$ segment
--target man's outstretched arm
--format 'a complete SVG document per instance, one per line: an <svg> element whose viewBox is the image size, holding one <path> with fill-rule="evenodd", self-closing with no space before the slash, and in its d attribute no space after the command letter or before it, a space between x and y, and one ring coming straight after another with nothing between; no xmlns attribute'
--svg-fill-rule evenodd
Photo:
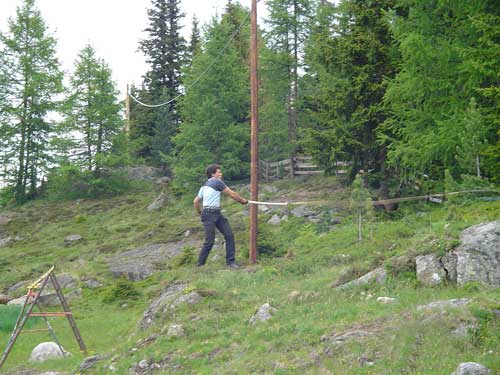
<svg viewBox="0 0 500 375"><path fill-rule="evenodd" d="M248 202L248 200L242 197L237 193L232 190L228 187L226 187L222 192L227 195L231 197L234 200L242 204L247 204Z"/></svg>

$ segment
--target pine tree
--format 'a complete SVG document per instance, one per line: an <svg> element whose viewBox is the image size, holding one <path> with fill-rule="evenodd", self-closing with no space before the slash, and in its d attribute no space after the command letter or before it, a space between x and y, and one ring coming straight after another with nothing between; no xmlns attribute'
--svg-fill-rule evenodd
<svg viewBox="0 0 500 375"><path fill-rule="evenodd" d="M315 119L308 131L307 148L326 169L333 172L336 168L336 161L346 161L353 162L351 176L354 177L360 169L382 171L384 175L388 173L385 167L385 146L381 146L378 141L384 123L389 116L384 107L383 101L388 79L396 74L398 56L392 44L391 34L388 20L384 15L394 7L394 0L380 0L372 1L344 0L337 9L329 4L320 6L314 30L308 44L306 59L310 66L309 75L310 88L307 99L307 105ZM386 181L387 175L382 177L382 181Z"/></svg>
<svg viewBox="0 0 500 375"><path fill-rule="evenodd" d="M10 19L8 32L0 36L0 41L3 46L1 70L3 93L0 93L0 111L2 115L2 131L0 137L7 148L2 151L3 162L9 166L7 172L9 180L13 182L17 202L22 202L36 194L36 190L47 169L50 158L49 142L54 132L54 127L48 119L48 113L58 110L59 104L55 97L63 91L62 80L63 76L56 55L56 39L49 34L40 12L35 7L34 0L24 0L21 6L17 8L15 19Z"/></svg>
<svg viewBox="0 0 500 375"><path fill-rule="evenodd" d="M315 2L310 0L269 0L267 4L269 15L269 19L266 20L269 28L267 35L268 45L271 50L277 54L276 66L282 69L282 73L277 76L282 77L286 77L287 89L286 102L288 133L288 142L291 146L291 157L295 152L298 134L299 110L300 103L299 98L299 71L303 66L303 61L302 59L303 51L301 47L306 39L308 31L308 25Z"/></svg>
<svg viewBox="0 0 500 375"><path fill-rule="evenodd" d="M186 51L186 66L191 67L194 56L201 52L201 36L199 28L199 22L195 14L192 19L191 34L189 44Z"/></svg>
<svg viewBox="0 0 500 375"><path fill-rule="evenodd" d="M245 35L239 37L249 39L248 28L248 12L239 6L238 11L231 14L240 14L239 19L229 22L227 13L223 14L220 21L214 20L207 30L203 52L195 56L192 67L185 80L187 86L196 79L200 81L188 90L182 104L183 122L178 135L174 138L178 157L174 167L175 185L184 190L194 187L193 183L199 181L207 164L216 162L223 165L226 178L231 178L245 176L248 170L249 151L248 146L249 71L247 62L242 60L243 51L240 44L235 40L222 50L233 33L235 23L241 24L245 20L245 26L239 31ZM205 74L201 75L216 57L216 62Z"/></svg>
<svg viewBox="0 0 500 375"><path fill-rule="evenodd" d="M68 106L65 133L73 135L69 151L73 160L82 167L98 175L101 169L104 156L111 147L113 138L121 130L123 123L120 113L120 106L118 102L118 92L112 79L111 70L103 60L96 57L93 46L87 45L80 51L76 64L75 71L70 80L71 91Z"/></svg>
<svg viewBox="0 0 500 375"><path fill-rule="evenodd" d="M148 98L145 103L171 102L166 105L169 115L171 129L168 134L176 134L180 121L180 116L178 112L178 102L177 98L181 93L181 70L185 60L186 48L184 38L180 35L181 21L184 16L180 9L181 0L152 0L152 7L148 9L149 25L145 30L149 38L140 41L140 50L146 55L146 62L151 66L144 78L144 89L148 93L142 92L141 99ZM138 126L138 128L130 131L131 139L139 139L144 142L143 147L139 150L139 154L147 158L151 158L153 153L152 148L152 143L159 143L153 140L158 123L164 123L164 110L148 109L132 115L135 119L130 126ZM171 140L169 140L168 148L171 148ZM135 111L136 106L131 108L131 112Z"/></svg>

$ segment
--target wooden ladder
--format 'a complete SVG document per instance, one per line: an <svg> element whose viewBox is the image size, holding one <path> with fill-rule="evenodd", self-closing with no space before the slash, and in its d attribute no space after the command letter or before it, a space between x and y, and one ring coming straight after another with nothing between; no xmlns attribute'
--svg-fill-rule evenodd
<svg viewBox="0 0 500 375"><path fill-rule="evenodd" d="M6 348L0 360L0 369L6 360L18 337L22 333L48 331L51 335L61 351L62 355L66 355L47 317L66 317L71 327L75 337L81 350L86 354L87 352L85 345L74 320L73 315L59 285L57 279L54 274L54 265L48 271L32 284L28 286L28 290L25 300ZM42 312L39 299L49 279L51 281L64 312ZM29 317L42 317L47 326L47 329L22 330ZM35 306L38 308L39 312L32 312Z"/></svg>

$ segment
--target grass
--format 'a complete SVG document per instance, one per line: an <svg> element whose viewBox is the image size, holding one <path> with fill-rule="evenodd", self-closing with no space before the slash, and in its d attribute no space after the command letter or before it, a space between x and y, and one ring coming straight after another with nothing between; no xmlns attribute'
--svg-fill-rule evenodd
<svg viewBox="0 0 500 375"><path fill-rule="evenodd" d="M110 371L102 367L114 359L118 374L128 373L130 367L145 359L162 363L167 374L450 374L463 360L480 362L500 374L500 322L491 313L500 299L500 289L471 285L461 288L450 286L429 288L419 285L409 262L417 254L433 252L441 254L456 246L460 231L471 225L496 219L500 210L500 202L456 201L453 207L420 203L403 204L397 214L378 212L375 221L364 226L363 241L357 241L357 223L353 223L349 211L335 211L333 215L342 217L342 223L329 229L301 218L291 218L277 227L266 224L272 214L260 214L261 249L266 249L255 266L236 272L225 269L223 250L214 250L207 265L199 270L192 265L197 249L187 248L162 271L132 285L111 278L106 261L111 255L145 245L179 240L188 229L194 236L201 237L200 224L188 198L170 200L170 205L158 212L146 212L145 207L158 195L153 191L99 201L61 202L33 202L20 208L18 217L6 230L26 238L2 249L2 265L8 271L0 273L0 284L4 289L18 281L34 279L55 262L57 271L100 280L103 286L92 290L81 284L82 296L71 301L77 324L91 354L111 354L110 358L94 368L91 374L106 374ZM27 366L42 371L75 372L83 358L65 319L57 318L51 322L65 348L74 354L71 358L38 364L24 365L34 345L33 337L20 337L5 366L5 371L15 373ZM199 304L162 312L153 326L144 331L136 326L150 302L168 286L178 282L188 282L188 291L201 290L205 296ZM299 189L291 181L279 181L277 193L266 193L266 200L290 195L293 190L304 201L308 194L315 198L329 196L333 206L339 207L349 194L334 178L319 177L303 181ZM239 204L224 201L226 213L235 231L239 261L245 264L248 252L248 220ZM474 301L468 309L447 312L426 324L416 306L450 298L470 298ZM331 283L348 281L380 265L388 268L391 276L384 285L368 285L341 291L330 287ZM342 347L333 347L327 337L360 327L375 332L359 342L353 341ZM248 320L266 301L279 310L269 321L251 327ZM457 324L474 318L479 324L465 337L456 337L450 333ZM183 324L187 336L173 339L161 334L170 324ZM64 236L80 233L85 240L70 247L64 246ZM375 301L378 296L397 297L397 303L384 305ZM138 342L155 334L161 335L143 347ZM0 343L7 342L10 332L0 329ZM50 340L41 334L35 342Z"/></svg>

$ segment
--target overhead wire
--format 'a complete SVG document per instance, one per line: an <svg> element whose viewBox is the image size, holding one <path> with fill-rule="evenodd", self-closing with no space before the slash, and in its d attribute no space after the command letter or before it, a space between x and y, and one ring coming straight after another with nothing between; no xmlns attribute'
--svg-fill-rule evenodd
<svg viewBox="0 0 500 375"><path fill-rule="evenodd" d="M215 63L224 52L233 40L239 33L246 22L250 17L250 13L248 13L244 19L238 27L229 38L223 47L217 55L203 72L189 85L185 88L184 93L185 93L200 81L203 76L212 68ZM151 108L155 108L163 106L169 104L173 102L185 94L179 94L173 98L163 103L157 104L148 104L144 103L132 95L129 88L128 94L134 101L143 106Z"/></svg>

